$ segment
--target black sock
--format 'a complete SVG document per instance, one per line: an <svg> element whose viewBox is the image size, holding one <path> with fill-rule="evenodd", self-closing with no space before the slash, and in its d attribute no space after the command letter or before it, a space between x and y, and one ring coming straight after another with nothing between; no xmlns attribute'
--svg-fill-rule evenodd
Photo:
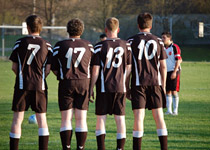
<svg viewBox="0 0 210 150"><path fill-rule="evenodd" d="M141 150L141 145L142 137L138 138L137 137L133 137L133 150Z"/></svg>
<svg viewBox="0 0 210 150"><path fill-rule="evenodd" d="M124 150L125 140L125 138L121 138L123 139L117 139L117 149L119 149Z"/></svg>
<svg viewBox="0 0 210 150"><path fill-rule="evenodd" d="M60 136L62 144L63 150L71 150L71 142L72 134L72 130L66 130L61 132L60 131Z"/></svg>
<svg viewBox="0 0 210 150"><path fill-rule="evenodd" d="M74 132L76 133L77 145L77 150L84 150L86 138L87 138L87 132Z"/></svg>
<svg viewBox="0 0 210 150"><path fill-rule="evenodd" d="M161 150L167 150L168 149L167 144L167 136L159 136L160 146L161 144Z"/></svg>
<svg viewBox="0 0 210 150"><path fill-rule="evenodd" d="M18 150L19 138L11 138L10 136L10 150Z"/></svg>
<svg viewBox="0 0 210 150"><path fill-rule="evenodd" d="M49 136L39 136L39 150L48 150L48 146Z"/></svg>
<svg viewBox="0 0 210 150"><path fill-rule="evenodd" d="M97 145L98 149L96 150L105 150L105 134L100 134L102 135L96 136L97 141Z"/></svg>

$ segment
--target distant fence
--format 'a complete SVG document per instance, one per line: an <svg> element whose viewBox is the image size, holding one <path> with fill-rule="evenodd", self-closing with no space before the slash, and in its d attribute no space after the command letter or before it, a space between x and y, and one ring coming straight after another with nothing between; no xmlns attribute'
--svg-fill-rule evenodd
<svg viewBox="0 0 210 150"><path fill-rule="evenodd" d="M154 15L153 20L153 27L151 31L154 34L160 37L162 32L167 30L172 32L174 42L180 45L210 45L210 28L206 24L210 24L210 15L196 14L191 15L174 15L162 16ZM17 39L23 36L22 33L23 26L8 26L0 26L0 32L1 36L0 45L0 50L1 56L9 56L11 52L13 45ZM120 27L119 38L126 39L131 36L139 32L137 26L136 15L124 15L118 17L120 22ZM62 40L68 37L65 26L53 26L55 27L48 26L44 26L41 35L44 39L48 40L53 46L57 41ZM85 24L85 30L81 38L88 40L94 44L99 41L99 36L101 33L96 30L96 27L90 26ZM199 26L199 22L204 22L204 37L199 39L198 34Z"/></svg>
<svg viewBox="0 0 210 150"><path fill-rule="evenodd" d="M26 36L22 34L22 32L24 27L22 26L14 26L2 25L4 26L0 26L1 39L0 44L0 48L1 56L9 56L11 52L15 42L18 38L20 38L24 36ZM41 34L42 37L47 40L53 45L58 41L63 39L67 38L66 26L44 26L42 31Z"/></svg>

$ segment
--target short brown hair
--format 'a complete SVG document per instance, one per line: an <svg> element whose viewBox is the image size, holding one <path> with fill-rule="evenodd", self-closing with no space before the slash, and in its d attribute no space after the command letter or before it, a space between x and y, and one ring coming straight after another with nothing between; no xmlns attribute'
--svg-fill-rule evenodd
<svg viewBox="0 0 210 150"><path fill-rule="evenodd" d="M42 31L42 27L43 23L42 24L42 19L36 15L31 15L27 17L26 20L25 19L27 25L30 29L32 33L38 33L36 32L40 33Z"/></svg>
<svg viewBox="0 0 210 150"><path fill-rule="evenodd" d="M142 13L138 15L137 22L138 24L140 29L143 29L152 27L152 22L153 18L151 14L149 13Z"/></svg>
<svg viewBox="0 0 210 150"><path fill-rule="evenodd" d="M166 31L167 32L163 32L162 35L166 35L166 37L170 38L171 41L172 39L172 34L170 32Z"/></svg>
<svg viewBox="0 0 210 150"><path fill-rule="evenodd" d="M113 32L114 31L119 28L119 20L117 18L113 17L109 18L106 20L106 27L108 30Z"/></svg>
<svg viewBox="0 0 210 150"><path fill-rule="evenodd" d="M82 34L84 30L84 25L83 21L77 18L70 20L67 25L67 32L68 32L70 36L78 36L82 35Z"/></svg>

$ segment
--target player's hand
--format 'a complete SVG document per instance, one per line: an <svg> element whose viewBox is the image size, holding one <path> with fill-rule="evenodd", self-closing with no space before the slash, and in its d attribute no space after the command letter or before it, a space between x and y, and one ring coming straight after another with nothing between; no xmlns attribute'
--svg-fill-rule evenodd
<svg viewBox="0 0 210 150"><path fill-rule="evenodd" d="M176 72L173 71L171 75L171 78L172 80L176 78Z"/></svg>
<svg viewBox="0 0 210 150"><path fill-rule="evenodd" d="M90 89L89 94L89 101L92 103L95 101L91 99L91 96L94 100L94 94L93 89Z"/></svg>

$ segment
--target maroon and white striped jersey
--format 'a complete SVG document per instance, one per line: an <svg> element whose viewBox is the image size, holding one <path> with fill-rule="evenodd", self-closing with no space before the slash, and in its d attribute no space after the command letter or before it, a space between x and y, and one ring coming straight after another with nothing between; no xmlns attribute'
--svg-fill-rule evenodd
<svg viewBox="0 0 210 150"><path fill-rule="evenodd" d="M69 79L67 80L76 79L85 79L90 78L90 63L94 50L92 44L88 41L83 39L77 38L72 38L57 42L53 50L53 61L51 69L58 72L57 78L58 80L62 80Z"/></svg>
<svg viewBox="0 0 210 150"><path fill-rule="evenodd" d="M132 61L131 48L129 43L125 41L118 38L113 38L115 39L108 39L104 41L97 43L94 48L95 49L94 54L94 56L91 62L92 65L96 65L100 66L100 73L97 81L96 86L98 92L126 92L125 82L126 78L126 66L132 64Z"/></svg>
<svg viewBox="0 0 210 150"><path fill-rule="evenodd" d="M141 85L146 86L150 86L161 85L160 63L159 61L167 58L166 52L165 52L164 48L164 44L161 39L150 33L146 32L141 32L129 38L128 41L131 45L133 59L132 70L132 86L139 86Z"/></svg>
<svg viewBox="0 0 210 150"><path fill-rule="evenodd" d="M167 46L166 51L168 58L166 59L167 67L167 72L174 71L175 65L177 60L181 60L182 59L181 56L181 51L178 45L173 43L168 47ZM180 70L181 69L180 65L178 69Z"/></svg>
<svg viewBox="0 0 210 150"><path fill-rule="evenodd" d="M13 51L9 59L16 63L18 63L18 73L16 77L15 89L16 88L27 90L43 90L47 89L47 85L45 79L45 70L46 64L51 64L52 60L52 49L50 44L39 36L27 36L17 40L14 46Z"/></svg>

